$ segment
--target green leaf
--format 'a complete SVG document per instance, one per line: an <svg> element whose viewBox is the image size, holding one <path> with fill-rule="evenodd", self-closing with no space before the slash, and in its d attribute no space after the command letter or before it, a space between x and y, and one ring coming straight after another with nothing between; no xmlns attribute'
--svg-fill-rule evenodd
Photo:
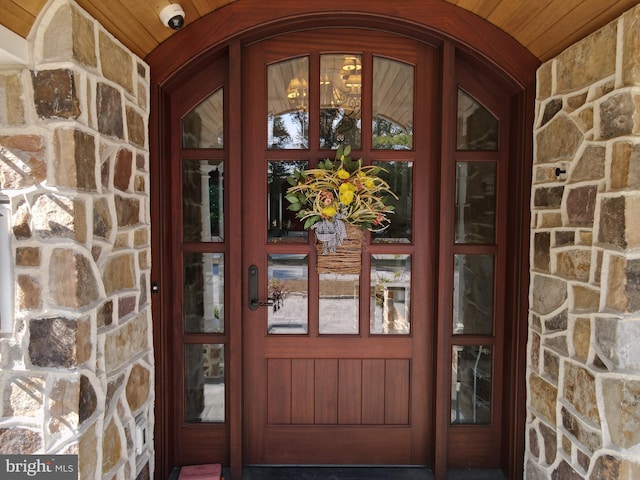
<svg viewBox="0 0 640 480"><path fill-rule="evenodd" d="M320 217L318 215L314 215L314 216L308 218L305 223L304 225L304 229L308 229L318 221L319 221Z"/></svg>
<svg viewBox="0 0 640 480"><path fill-rule="evenodd" d="M346 157L351 153L351 145L347 144L344 148L342 154L343 155ZM338 148L342 148L342 146Z"/></svg>
<svg viewBox="0 0 640 480"><path fill-rule="evenodd" d="M293 203L287 207L287 210L294 211L292 212L297 212L301 210L302 208L302 204L298 203Z"/></svg>
<svg viewBox="0 0 640 480"><path fill-rule="evenodd" d="M299 183L298 182L293 176L287 176L286 179L290 186L295 186Z"/></svg>
<svg viewBox="0 0 640 480"><path fill-rule="evenodd" d="M306 195L302 192L298 192L298 195L297 193L299 203L303 204L307 203L307 199Z"/></svg>
<svg viewBox="0 0 640 480"><path fill-rule="evenodd" d="M289 201L291 204L295 204L299 203L299 201L298 196L294 193L293 193L285 196L285 199Z"/></svg>

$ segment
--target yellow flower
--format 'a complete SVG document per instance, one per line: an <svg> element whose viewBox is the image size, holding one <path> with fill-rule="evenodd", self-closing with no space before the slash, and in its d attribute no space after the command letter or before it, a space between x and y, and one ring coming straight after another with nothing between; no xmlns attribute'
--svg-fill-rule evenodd
<svg viewBox="0 0 640 480"><path fill-rule="evenodd" d="M356 188L353 184L349 183L344 183L340 185L339 189L340 193L351 191L352 192L356 190Z"/></svg>
<svg viewBox="0 0 640 480"><path fill-rule="evenodd" d="M354 192L350 190L345 190L347 191L340 192L340 202L345 205L348 205L352 203L354 199Z"/></svg>
<svg viewBox="0 0 640 480"><path fill-rule="evenodd" d="M337 172L337 175L340 179L345 180L349 178L350 176L349 172L343 169L339 169Z"/></svg>
<svg viewBox="0 0 640 480"><path fill-rule="evenodd" d="M373 188L375 185L374 181L372 180L366 180L364 183L365 187L367 187L369 189Z"/></svg>
<svg viewBox="0 0 640 480"><path fill-rule="evenodd" d="M332 206L324 207L321 211L322 216L326 218L333 218L336 214L337 213L336 209Z"/></svg>

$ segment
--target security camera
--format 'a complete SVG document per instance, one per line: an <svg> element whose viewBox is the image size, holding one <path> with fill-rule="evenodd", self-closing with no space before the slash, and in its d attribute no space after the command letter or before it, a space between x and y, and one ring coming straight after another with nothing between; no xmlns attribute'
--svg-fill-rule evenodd
<svg viewBox="0 0 640 480"><path fill-rule="evenodd" d="M174 30L180 30L184 26L184 22L185 14L182 8L179 4L171 4L163 8L160 12L160 18L164 25Z"/></svg>

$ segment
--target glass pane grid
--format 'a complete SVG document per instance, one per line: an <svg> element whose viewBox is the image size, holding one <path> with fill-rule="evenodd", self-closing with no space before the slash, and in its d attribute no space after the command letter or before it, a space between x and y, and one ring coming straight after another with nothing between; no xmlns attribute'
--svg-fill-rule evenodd
<svg viewBox="0 0 640 480"><path fill-rule="evenodd" d="M185 402L185 423L201 423L206 422L221 423L225 421L225 350L223 344L185 344L184 348Z"/></svg>
<svg viewBox="0 0 640 480"><path fill-rule="evenodd" d="M453 345L452 350L452 374L451 397L451 424L487 425L491 423L492 387L492 367L493 347L488 345Z"/></svg>

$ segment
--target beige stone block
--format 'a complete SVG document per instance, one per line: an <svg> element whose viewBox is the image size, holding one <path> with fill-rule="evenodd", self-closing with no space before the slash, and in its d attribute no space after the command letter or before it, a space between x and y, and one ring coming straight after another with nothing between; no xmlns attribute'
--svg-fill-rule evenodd
<svg viewBox="0 0 640 480"><path fill-rule="evenodd" d="M98 437L96 433L97 426L93 424L83 433L80 439L78 451L79 451L78 459L79 477L81 479L94 479L98 470L97 460L99 457L98 445L99 445Z"/></svg>
<svg viewBox="0 0 640 480"><path fill-rule="evenodd" d="M570 362L566 362L564 370L564 381L563 396L575 409L578 413L587 419L593 424L598 426L601 424L598 407L596 393L596 385L594 375L585 368L574 364Z"/></svg>
<svg viewBox="0 0 640 480"><path fill-rule="evenodd" d="M0 145L2 149L0 156L0 183L3 189L22 189L45 181L47 172L46 153L46 143L44 137L37 135L17 135L13 136L0 136Z"/></svg>
<svg viewBox="0 0 640 480"><path fill-rule="evenodd" d="M587 361L590 352L591 340L591 322L589 318L580 317L575 319L574 324L572 337L574 354L580 361L585 362Z"/></svg>
<svg viewBox="0 0 640 480"><path fill-rule="evenodd" d="M529 378L529 393L530 403L535 413L552 425L556 425L556 408L558 391L556 387L549 383L539 376L535 374L531 374Z"/></svg>
<svg viewBox="0 0 640 480"><path fill-rule="evenodd" d="M20 76L16 74L0 75L0 124L7 126L16 126L25 124L25 116L23 100L23 86Z"/></svg>
<svg viewBox="0 0 640 480"><path fill-rule="evenodd" d="M564 304L567 298L567 285L566 281L555 277L540 275L534 275L531 288L532 300L532 311L541 315L546 315L554 311Z"/></svg>
<svg viewBox="0 0 640 480"><path fill-rule="evenodd" d="M40 248L36 247L17 247L16 250L16 266L27 267L36 267L40 265L41 255Z"/></svg>
<svg viewBox="0 0 640 480"><path fill-rule="evenodd" d="M126 387L126 395L127 401L132 412L136 412L145 405L149 397L150 389L150 384L149 382L151 374L149 370L138 364L131 369Z"/></svg>
<svg viewBox="0 0 640 480"><path fill-rule="evenodd" d="M149 321L148 317L146 313L142 313L115 330L108 332L105 336L105 366L108 375L148 349L149 345L148 339Z"/></svg>
<svg viewBox="0 0 640 480"><path fill-rule="evenodd" d="M77 361L79 365L86 363L91 359L93 348L93 344L92 327L90 318L85 317L77 320Z"/></svg>
<svg viewBox="0 0 640 480"><path fill-rule="evenodd" d="M613 144L612 149L610 185L611 190L632 189L640 190L640 145L625 141L619 142Z"/></svg>
<svg viewBox="0 0 640 480"><path fill-rule="evenodd" d="M640 248L640 221L637 220L640 219L640 195L635 195L626 197L625 208L625 222L626 230L625 235L627 248L632 249Z"/></svg>
<svg viewBox="0 0 640 480"><path fill-rule="evenodd" d="M624 14L623 19L622 67L621 68L623 83L625 85L632 86L640 84L640 7L636 7Z"/></svg>
<svg viewBox="0 0 640 480"><path fill-rule="evenodd" d="M117 466L123 456L123 447L121 437L121 428L114 418L106 428L104 433L102 445L102 472L108 472Z"/></svg>
<svg viewBox="0 0 640 480"><path fill-rule="evenodd" d="M542 229L555 228L563 226L562 216L560 212L538 212L537 224L537 228Z"/></svg>
<svg viewBox="0 0 640 480"><path fill-rule="evenodd" d="M610 255L609 260L609 267L607 277L607 289L605 293L605 305L608 311L627 312L628 302L626 294L626 267L627 261L625 257L616 255Z"/></svg>
<svg viewBox="0 0 640 480"><path fill-rule="evenodd" d="M615 73L615 65L617 37L617 22L613 21L566 50L557 57L557 93L571 92L586 87Z"/></svg>
<svg viewBox="0 0 640 480"><path fill-rule="evenodd" d="M5 417L26 417L35 418L43 415L44 409L44 379L33 375L12 377L5 385L3 399L3 408L2 415Z"/></svg>
<svg viewBox="0 0 640 480"><path fill-rule="evenodd" d="M535 135L536 151L536 156L534 160L535 164L551 163L561 160L572 159L584 138L582 131L570 117L560 113L543 128L538 130Z"/></svg>
<svg viewBox="0 0 640 480"><path fill-rule="evenodd" d="M133 79L134 59L132 55L126 51L107 34L103 31L100 31L99 38L99 48L101 64L104 77L120 85L129 93L133 95L135 93Z"/></svg>
<svg viewBox="0 0 640 480"><path fill-rule="evenodd" d="M53 301L55 305L73 308L79 308L84 307L99 299L100 294L97 281L92 266L93 262L81 254L70 249L57 248L52 251L49 267L49 290Z"/></svg>
<svg viewBox="0 0 640 480"><path fill-rule="evenodd" d="M49 395L48 404L49 420L48 426L50 433L57 434L67 431L67 435L75 433L78 425L79 391L79 380L74 378L69 379L65 378L56 379Z"/></svg>
<svg viewBox="0 0 640 480"><path fill-rule="evenodd" d="M96 162L95 139L91 134L73 129L63 128L56 130L54 137L54 145L56 153L54 175L54 180L58 186L74 188L93 192L97 190L95 168Z"/></svg>
<svg viewBox="0 0 640 480"><path fill-rule="evenodd" d="M572 310L576 313L596 312L599 310L600 298L600 293L599 289L592 288L585 285L577 284L571 285L572 299Z"/></svg>
<svg viewBox="0 0 640 480"><path fill-rule="evenodd" d="M116 255L109 258L103 268L103 281L106 294L110 295L115 292L132 289L136 287L134 269L134 259L131 252L122 254Z"/></svg>
<svg viewBox="0 0 640 480"><path fill-rule="evenodd" d="M575 250L564 250L556 253L556 266L555 273L565 278L587 282L589 279L591 264L591 250L577 249Z"/></svg>
<svg viewBox="0 0 640 480"><path fill-rule="evenodd" d="M144 118L136 109L128 105L126 107L127 130L129 142L136 146L143 147L145 146L147 133Z"/></svg>
<svg viewBox="0 0 640 480"><path fill-rule="evenodd" d="M623 449L633 448L640 443L640 429L637 428L640 423L640 410L637 405L640 405L640 381L636 380L629 380L617 378L603 379L602 388L603 392L605 413L612 442L617 447Z"/></svg>
<svg viewBox="0 0 640 480"><path fill-rule="evenodd" d="M84 200L77 198L70 198L54 195L53 193L38 196L32 209L33 219L33 226L34 232L40 237L45 239L58 238L68 238L76 241L82 244L87 241L87 223Z"/></svg>
<svg viewBox="0 0 640 480"><path fill-rule="evenodd" d="M553 93L552 87L553 85L553 67L554 61L552 60L545 63L540 66L537 72L537 100L542 101L550 97Z"/></svg>

